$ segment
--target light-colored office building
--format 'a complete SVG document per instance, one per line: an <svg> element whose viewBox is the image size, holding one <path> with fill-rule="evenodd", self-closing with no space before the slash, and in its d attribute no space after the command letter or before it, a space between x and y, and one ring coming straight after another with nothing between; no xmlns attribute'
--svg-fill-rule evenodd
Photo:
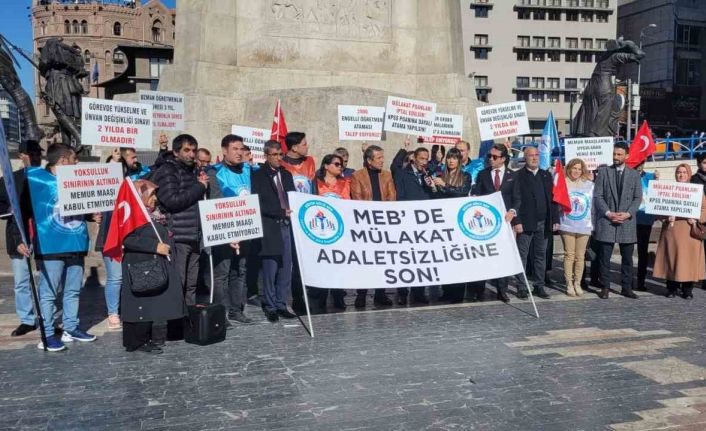
<svg viewBox="0 0 706 431"><path fill-rule="evenodd" d="M466 71L473 75L478 98L491 104L522 100L527 102L532 134L540 134L548 115L552 111L558 124L558 130L566 135L570 134L570 118L578 109L580 101L579 92L588 82L599 54L604 50L607 41L616 37L617 19L616 12L617 0L460 0L462 4L462 16Z"/></svg>
<svg viewBox="0 0 706 431"><path fill-rule="evenodd" d="M12 146L17 146L21 139L21 121L18 109L15 103L8 92L0 85L0 119L2 122L5 134L6 142Z"/></svg>

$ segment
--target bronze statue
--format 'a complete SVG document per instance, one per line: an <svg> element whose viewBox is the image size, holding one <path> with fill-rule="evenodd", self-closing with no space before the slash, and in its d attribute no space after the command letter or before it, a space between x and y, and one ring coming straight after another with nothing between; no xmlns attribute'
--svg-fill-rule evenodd
<svg viewBox="0 0 706 431"><path fill-rule="evenodd" d="M622 98L616 94L613 78L616 74L619 64L638 63L646 55L633 41L624 41L622 37L616 40L608 40L606 52L601 54L590 80L583 93L582 104L573 120L573 133L577 136L595 137L604 136L616 136L618 132L618 118L623 106Z"/></svg>
<svg viewBox="0 0 706 431"><path fill-rule="evenodd" d="M31 141L37 143L42 139L44 135L41 129L38 125L33 105L29 96L21 86L19 78L15 69L15 64L19 65L12 54L11 49L4 37L0 34L0 86L6 90L15 103L20 114L24 121L24 131L22 137L22 141Z"/></svg>

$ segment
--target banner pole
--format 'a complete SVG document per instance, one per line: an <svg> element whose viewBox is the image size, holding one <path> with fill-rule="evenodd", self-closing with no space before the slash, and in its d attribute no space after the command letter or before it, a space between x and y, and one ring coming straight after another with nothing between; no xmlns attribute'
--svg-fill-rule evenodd
<svg viewBox="0 0 706 431"><path fill-rule="evenodd" d="M302 283L302 287L309 328L308 328L300 321L309 334L311 338L314 338L314 330L312 322L309 303L308 298L308 294L306 286L303 267L301 257L301 253L296 252L298 262L300 278ZM290 224L291 234L296 236L293 228L291 222ZM293 244L296 248L296 239Z"/></svg>
<svg viewBox="0 0 706 431"><path fill-rule="evenodd" d="M209 263L210 285L210 297L209 304L213 304L215 286L214 285L214 272L213 257L212 253L213 251L212 247L209 247L208 256L209 254Z"/></svg>
<svg viewBox="0 0 706 431"><path fill-rule="evenodd" d="M43 344L43 349L46 353L47 349L47 337L44 326L44 319L41 310L39 300L39 296L32 269L31 258L23 257L26 261L28 268L30 283L30 288L31 290L36 319L37 324L40 330L40 337Z"/></svg>
<svg viewBox="0 0 706 431"><path fill-rule="evenodd" d="M532 289L530 287L526 274L526 273L523 269L523 272L522 272L525 284L528 290L529 297L535 312L536 318L539 318L539 316L535 301L532 293Z"/></svg>

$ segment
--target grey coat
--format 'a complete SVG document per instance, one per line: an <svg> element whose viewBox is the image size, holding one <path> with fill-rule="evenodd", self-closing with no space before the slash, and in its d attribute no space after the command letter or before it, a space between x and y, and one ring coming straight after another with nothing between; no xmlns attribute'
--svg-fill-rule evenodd
<svg viewBox="0 0 706 431"><path fill-rule="evenodd" d="M619 198L616 183L616 168L612 166L602 168L598 171L594 191L595 228L594 239L598 241L612 243L637 243L636 226L636 215L642 200L642 190L640 176L637 171L626 166L622 177L623 181L622 192ZM614 212L627 212L632 216L621 224L614 224L605 215L607 211Z"/></svg>

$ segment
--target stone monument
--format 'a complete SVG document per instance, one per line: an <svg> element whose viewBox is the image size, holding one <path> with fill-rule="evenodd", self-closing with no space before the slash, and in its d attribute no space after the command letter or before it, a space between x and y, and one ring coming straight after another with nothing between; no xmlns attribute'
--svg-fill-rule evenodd
<svg viewBox="0 0 706 431"><path fill-rule="evenodd" d="M233 124L270 129L277 98L281 99L289 130L306 131L314 157L318 159L338 146L337 104L385 106L388 94L436 102L438 112L464 114L464 136L476 149L479 142L475 113L478 104L472 81L464 72L460 2L456 0L357 0L335 1L307 0L177 0L175 63L165 68L160 79L159 90L181 92L186 95L187 131L195 135L203 146L215 149ZM397 150L405 137L401 135L388 132L383 147ZM347 141L353 167L360 166L362 159L355 154L360 143Z"/></svg>

